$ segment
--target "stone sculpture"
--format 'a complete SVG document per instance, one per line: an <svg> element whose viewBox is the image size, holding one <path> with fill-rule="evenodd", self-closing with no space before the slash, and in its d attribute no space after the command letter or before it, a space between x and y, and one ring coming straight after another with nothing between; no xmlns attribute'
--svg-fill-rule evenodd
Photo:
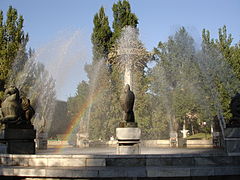
<svg viewBox="0 0 240 180"><path fill-rule="evenodd" d="M3 124L5 124L6 128L32 128L32 125L30 120L34 114L35 113L33 109L30 104L30 100L26 98L20 98L19 91L16 87L12 86L5 90L5 99L2 103L1 105L2 117L0 118L0 122Z"/></svg>
<svg viewBox="0 0 240 180"><path fill-rule="evenodd" d="M1 112L0 123L5 124L4 128L1 133L0 140L0 144L1 148L5 151L0 153L19 154L35 154L35 143L34 139L36 138L36 132L31 122L31 118L32 118L35 112L33 108L32 108L30 104L30 100L25 97L20 98L19 91L14 85L5 90L5 100L1 104Z"/></svg>
<svg viewBox="0 0 240 180"><path fill-rule="evenodd" d="M230 108L232 115L232 117L230 121L229 122L228 126L235 127L240 127L240 95L238 92L232 99L230 104Z"/></svg>
<svg viewBox="0 0 240 180"><path fill-rule="evenodd" d="M130 88L129 84L127 84L124 89L124 91L120 97L120 100L122 108L124 112L124 121L120 122L119 126L116 130L117 148L117 154L139 154L140 152L140 145L139 147L140 141L141 131L137 126L137 122L136 124L133 109L135 97L134 93L130 90Z"/></svg>
<svg viewBox="0 0 240 180"><path fill-rule="evenodd" d="M121 104L121 106L123 110L125 113L125 114L124 118L125 122L135 122L135 119L133 109L135 97L134 93L130 90L130 87L128 83L125 87L124 91L120 98Z"/></svg>

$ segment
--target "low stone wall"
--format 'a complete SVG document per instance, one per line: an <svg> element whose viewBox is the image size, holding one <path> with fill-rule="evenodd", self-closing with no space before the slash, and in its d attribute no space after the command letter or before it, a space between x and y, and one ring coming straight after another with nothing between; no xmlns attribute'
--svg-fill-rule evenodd
<svg viewBox="0 0 240 180"><path fill-rule="evenodd" d="M202 147L206 148L210 148L214 146L213 145L211 138L210 140L187 140L186 143L186 147L191 148L197 148L201 147L202 149Z"/></svg>
<svg viewBox="0 0 240 180"><path fill-rule="evenodd" d="M142 140L141 142L141 146L148 147L168 147L170 146L170 142L167 138L166 140Z"/></svg>
<svg viewBox="0 0 240 180"><path fill-rule="evenodd" d="M196 148L200 148L198 147L205 148L209 148L213 147L213 145L212 140L193 140L179 139L179 147ZM148 147L170 147L170 142L167 138L166 140L142 140L141 142L141 146Z"/></svg>
<svg viewBox="0 0 240 180"><path fill-rule="evenodd" d="M47 144L48 142L48 145L53 146L65 145L69 145L67 141L62 141L58 140L60 141L56 140L48 140Z"/></svg>
<svg viewBox="0 0 240 180"><path fill-rule="evenodd" d="M197 148L201 147L202 148L209 148L213 147L212 140L184 140L182 139L181 141L179 140L180 145L181 143L180 147ZM170 147L170 141L167 139L163 139L165 140L142 140L141 142L141 146L146 147ZM110 141L103 142L105 141L94 141L90 142L89 146L92 147L117 147L117 140L110 140ZM49 147L56 146L69 146L68 142L66 141L60 141L48 140L48 145Z"/></svg>

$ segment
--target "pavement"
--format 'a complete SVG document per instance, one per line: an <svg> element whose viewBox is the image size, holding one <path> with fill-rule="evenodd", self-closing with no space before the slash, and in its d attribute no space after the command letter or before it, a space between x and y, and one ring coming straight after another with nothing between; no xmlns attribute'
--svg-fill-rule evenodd
<svg viewBox="0 0 240 180"><path fill-rule="evenodd" d="M37 150L37 154L70 154L89 155L112 155L116 154L116 148L114 147L97 147L79 148L67 146L65 147L59 147L55 146L57 147L51 147L45 150ZM141 154L170 154L168 155L175 154L203 154L218 155L222 155L226 154L223 149L205 148L169 148L151 147L141 147Z"/></svg>

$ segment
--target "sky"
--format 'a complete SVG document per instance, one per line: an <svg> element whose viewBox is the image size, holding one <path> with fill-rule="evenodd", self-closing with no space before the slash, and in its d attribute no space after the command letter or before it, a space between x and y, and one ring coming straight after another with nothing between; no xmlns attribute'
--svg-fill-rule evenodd
<svg viewBox="0 0 240 180"><path fill-rule="evenodd" d="M40 54L38 60L45 64L57 82L57 98L61 100L66 100L70 96L75 96L77 85L83 80L88 80L87 76L84 70L84 64L91 63L92 53L91 35L93 27L93 17L102 5L105 9L105 13L109 17L110 27L112 24L112 5L118 0L23 0L0 0L0 10L4 11L5 18L8 7L11 5L24 17L24 31L28 33L30 38L27 46L34 49ZM139 20L140 39L149 51L156 47L159 41L166 41L170 35L172 35L183 25L196 41L196 44L200 44L201 38L201 31L204 28L209 30L213 38L217 38L219 28L226 24L228 33L231 33L234 39L233 42L236 43L240 41L240 0L129 0L131 6L132 12L136 14Z"/></svg>

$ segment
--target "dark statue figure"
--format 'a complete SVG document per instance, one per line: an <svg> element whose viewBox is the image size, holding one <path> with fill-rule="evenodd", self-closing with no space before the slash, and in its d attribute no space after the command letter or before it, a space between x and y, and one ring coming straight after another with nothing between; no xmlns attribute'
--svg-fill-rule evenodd
<svg viewBox="0 0 240 180"><path fill-rule="evenodd" d="M123 110L125 113L125 114L124 118L125 122L135 122L134 114L133 109L135 97L134 93L130 90L130 86L127 84L125 87L124 92L121 96L121 98L120 96L121 106Z"/></svg>
<svg viewBox="0 0 240 180"><path fill-rule="evenodd" d="M232 99L230 104L230 108L232 115L232 117L228 124L228 126L233 127L240 127L240 95L238 92Z"/></svg>
<svg viewBox="0 0 240 180"><path fill-rule="evenodd" d="M12 86L11 87L5 90L5 99L1 104L1 114L0 123L5 124L6 128L31 128L33 127L30 120L33 116L35 112L33 108L32 108L30 104L30 100L24 97L25 98L20 98L19 91L16 87Z"/></svg>

